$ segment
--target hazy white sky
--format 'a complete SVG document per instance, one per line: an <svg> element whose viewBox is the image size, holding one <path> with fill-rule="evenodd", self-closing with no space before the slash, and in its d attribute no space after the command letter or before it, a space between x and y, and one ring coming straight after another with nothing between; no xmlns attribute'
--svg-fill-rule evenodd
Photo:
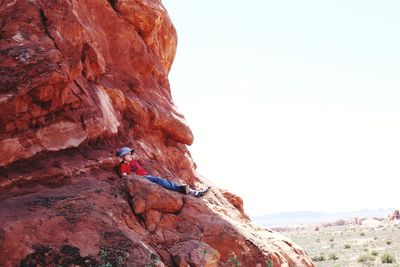
<svg viewBox="0 0 400 267"><path fill-rule="evenodd" d="M241 196L244 200L246 210L251 216L275 212L308 210L329 211L344 211L365 208L389 208L399 206L398 200L400 168L400 34L399 1L353 0L284 0L280 1L258 0L244 0L193 1L163 0L178 32L178 52L170 74L170 81L175 103L185 116L195 136L195 143L190 149L201 173L217 185Z"/></svg>

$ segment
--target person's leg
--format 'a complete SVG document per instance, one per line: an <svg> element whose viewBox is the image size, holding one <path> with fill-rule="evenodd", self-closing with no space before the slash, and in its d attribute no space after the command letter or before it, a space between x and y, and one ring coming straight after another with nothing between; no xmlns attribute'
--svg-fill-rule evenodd
<svg viewBox="0 0 400 267"><path fill-rule="evenodd" d="M173 182L166 179L149 175L144 176L150 181L157 184L162 186L167 189L174 191L183 193L183 191L182 186L179 185Z"/></svg>

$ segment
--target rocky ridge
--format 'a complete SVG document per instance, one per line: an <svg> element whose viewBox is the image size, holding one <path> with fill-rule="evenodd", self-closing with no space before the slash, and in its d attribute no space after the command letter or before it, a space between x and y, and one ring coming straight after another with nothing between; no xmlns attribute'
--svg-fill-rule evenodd
<svg viewBox="0 0 400 267"><path fill-rule="evenodd" d="M304 223L296 225L276 227L269 228L274 231L281 232L287 232L292 231L303 230L308 228L313 227L315 231L319 231L320 229L332 227L343 226L356 226L356 225L368 227L378 227L391 226L400 224L400 210L396 209L390 214L386 218L382 217L356 217L336 220L319 223L314 223L304 224Z"/></svg>
<svg viewBox="0 0 400 267"><path fill-rule="evenodd" d="M171 97L168 74L176 52L177 36L166 10L159 0L28 0L8 0L0 2L0 180L0 266L147 266L243 266L313 266L312 262L301 248L282 235L252 224L243 210L243 202L239 197L213 187L210 193L202 200L166 190L136 176L121 180L114 170L119 161L114 155L115 149L122 145L134 146L142 160L142 164L154 174L202 188L212 184L195 172L196 167L186 146L193 142L193 136L183 117L177 110Z"/></svg>

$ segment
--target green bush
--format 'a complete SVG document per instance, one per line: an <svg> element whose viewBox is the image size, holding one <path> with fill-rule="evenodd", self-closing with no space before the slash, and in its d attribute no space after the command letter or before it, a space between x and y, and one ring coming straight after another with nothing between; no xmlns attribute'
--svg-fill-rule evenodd
<svg viewBox="0 0 400 267"><path fill-rule="evenodd" d="M333 253L332 252L329 256L329 260L337 260L340 258L337 256Z"/></svg>
<svg viewBox="0 0 400 267"><path fill-rule="evenodd" d="M266 259L265 266L268 267L273 267L273 263L269 258L267 261Z"/></svg>
<svg viewBox="0 0 400 267"><path fill-rule="evenodd" d="M316 256L311 259L316 262L322 261L324 261L327 259L325 257L322 253L318 256Z"/></svg>
<svg viewBox="0 0 400 267"><path fill-rule="evenodd" d="M375 259L372 255L368 254L362 254L364 255L360 255L357 260L357 261L361 263L365 263L370 261L374 261Z"/></svg>
<svg viewBox="0 0 400 267"><path fill-rule="evenodd" d="M394 256L388 253L384 253L381 257L381 262L384 263L396 263L396 260Z"/></svg>
<svg viewBox="0 0 400 267"><path fill-rule="evenodd" d="M232 255L228 261L228 262L232 264L236 267L242 266L241 265L240 261L239 261L234 253L232 253Z"/></svg>
<svg viewBox="0 0 400 267"><path fill-rule="evenodd" d="M105 259L106 258L108 254L107 251L102 248L101 248L99 252L99 255L101 259Z"/></svg>
<svg viewBox="0 0 400 267"><path fill-rule="evenodd" d="M378 252L374 250L372 250L371 253L372 256L377 256L378 254Z"/></svg>
<svg viewBox="0 0 400 267"><path fill-rule="evenodd" d="M385 244L390 245L392 244L392 240L389 239L385 241Z"/></svg>

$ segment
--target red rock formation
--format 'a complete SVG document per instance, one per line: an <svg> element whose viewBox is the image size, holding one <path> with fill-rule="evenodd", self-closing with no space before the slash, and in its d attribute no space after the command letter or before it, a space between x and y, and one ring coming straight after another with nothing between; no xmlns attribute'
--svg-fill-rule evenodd
<svg viewBox="0 0 400 267"><path fill-rule="evenodd" d="M238 196L233 194L230 192L225 190L221 190L221 192L226 199L238 210L245 219L249 219L248 215L244 212L243 204L243 200Z"/></svg>
<svg viewBox="0 0 400 267"><path fill-rule="evenodd" d="M109 263L113 266L230 266L239 262L244 266L264 266L269 261L276 266L314 266L303 250L283 236L251 224L244 212L241 199L227 192L223 194L215 188L203 200L168 191L136 176L121 182L114 170L119 161L112 154L121 145L135 146L144 166L155 174L202 187L206 186L195 172L195 166L186 147L193 142L193 136L182 115L178 113L171 98L168 75L175 54L177 39L175 30L161 2L157 0L28 0L6 0L0 2L0 266L97 266Z"/></svg>
<svg viewBox="0 0 400 267"><path fill-rule="evenodd" d="M395 210L393 213L388 216L388 220L391 221L400 220L400 210Z"/></svg>

